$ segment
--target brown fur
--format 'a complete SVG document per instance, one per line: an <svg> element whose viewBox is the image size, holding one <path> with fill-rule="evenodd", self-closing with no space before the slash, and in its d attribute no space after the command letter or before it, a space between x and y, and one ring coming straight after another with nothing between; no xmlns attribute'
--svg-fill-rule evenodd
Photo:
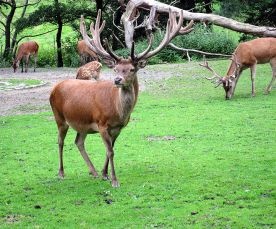
<svg viewBox="0 0 276 229"><path fill-rule="evenodd" d="M32 54L34 57L34 72L36 69L37 55L39 47L39 45L34 41L30 41L20 44L20 45L18 49L16 58L14 59L13 64L14 71L15 73L20 64L20 62L24 57L25 63L25 72L29 71L28 70L28 66L30 57ZM22 65L22 73L23 71L23 63Z"/></svg>
<svg viewBox="0 0 276 229"><path fill-rule="evenodd" d="M98 79L99 81L100 73L102 65L100 62L96 61L92 61L82 66L77 70L77 74L76 79L86 80L90 80L93 79L97 81Z"/></svg>
<svg viewBox="0 0 276 229"><path fill-rule="evenodd" d="M86 45L84 40L80 40L79 42L78 40L77 46L77 50L80 57L81 63L83 65L89 62L94 60L97 61L98 61L98 57L96 53L95 53L86 46L88 45Z"/></svg>

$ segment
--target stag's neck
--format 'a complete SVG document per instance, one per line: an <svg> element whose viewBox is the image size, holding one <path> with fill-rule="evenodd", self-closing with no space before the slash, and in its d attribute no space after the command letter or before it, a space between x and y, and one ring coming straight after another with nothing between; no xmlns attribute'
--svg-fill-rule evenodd
<svg viewBox="0 0 276 229"><path fill-rule="evenodd" d="M23 54L19 53L18 53L15 59L16 62L20 62L22 60L23 56Z"/></svg>
<svg viewBox="0 0 276 229"><path fill-rule="evenodd" d="M139 88L137 77L135 77L133 84L128 87L122 88L119 89L119 98L117 106L118 111L120 119L122 122L126 122L125 124L128 122L130 115L137 101L138 92Z"/></svg>
<svg viewBox="0 0 276 229"><path fill-rule="evenodd" d="M236 77L235 76L236 70L236 65L234 61L231 61L231 63L228 69L227 74L226 74L228 78L232 76Z"/></svg>

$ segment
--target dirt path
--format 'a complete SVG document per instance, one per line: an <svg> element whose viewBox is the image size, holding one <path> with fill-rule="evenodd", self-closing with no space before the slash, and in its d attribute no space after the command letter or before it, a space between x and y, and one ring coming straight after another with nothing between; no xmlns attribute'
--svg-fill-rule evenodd
<svg viewBox="0 0 276 229"><path fill-rule="evenodd" d="M10 78L29 79L37 79L42 80L47 83L46 85L39 87L28 89L15 90L7 91L0 91L0 116L12 115L19 114L27 114L50 110L49 99L49 95L52 88L54 84L65 79L74 79L76 72L76 68L59 68L47 69L41 68L36 70L38 71L33 73L31 68L29 73L20 73L22 72L13 73L12 68L2 68L0 71L0 79ZM147 66L145 69L141 69L138 73L139 78L140 90L144 90L146 86L148 81L153 79L156 80L169 77L171 75L165 71L160 71L156 72L151 66ZM112 79L114 75L112 70L104 69L101 76L105 79ZM158 69L156 66L154 69Z"/></svg>

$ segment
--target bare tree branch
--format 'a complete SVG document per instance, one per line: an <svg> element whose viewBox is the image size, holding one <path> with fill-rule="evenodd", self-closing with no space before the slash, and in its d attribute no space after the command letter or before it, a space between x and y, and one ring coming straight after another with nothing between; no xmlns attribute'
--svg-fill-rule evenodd
<svg viewBox="0 0 276 229"><path fill-rule="evenodd" d="M30 3L19 6L15 7L18 8L20 8L30 6L36 5L40 3L42 1L40 0L39 0L35 3Z"/></svg>
<svg viewBox="0 0 276 229"><path fill-rule="evenodd" d="M58 29L56 27L55 29L42 33L34 35L26 35L17 40L16 44L17 42L17 44L23 39L29 37L35 37L47 34L48 33L52 32Z"/></svg>
<svg viewBox="0 0 276 229"><path fill-rule="evenodd" d="M205 55L219 56L226 57L231 57L232 55L223 54L215 53L211 53L197 50L193 49L189 49L181 48L177 46L172 43L169 43L169 46L174 49L179 51L188 52L193 52Z"/></svg>

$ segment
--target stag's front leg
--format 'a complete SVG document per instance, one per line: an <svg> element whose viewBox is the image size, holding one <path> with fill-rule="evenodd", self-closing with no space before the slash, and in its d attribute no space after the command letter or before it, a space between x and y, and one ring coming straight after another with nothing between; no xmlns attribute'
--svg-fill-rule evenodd
<svg viewBox="0 0 276 229"><path fill-rule="evenodd" d="M90 174L93 174L94 177L98 177L98 173L96 172L95 168L90 159L85 149L84 142L87 135L88 134L78 133L77 133L75 141L75 143L77 146L83 158L87 164L89 168Z"/></svg>
<svg viewBox="0 0 276 229"><path fill-rule="evenodd" d="M110 162L111 172L111 178L112 186L114 187L118 187L120 186L118 180L117 180L115 171L114 162L113 157L114 159L114 152L113 148L116 138L115 136L115 138L110 135L106 129L105 130L101 130L100 133L102 137L104 143L106 147L106 158L102 174L104 179L108 179L108 165Z"/></svg>
<svg viewBox="0 0 276 229"><path fill-rule="evenodd" d="M108 150L106 153L106 157L104 165L102 172L102 176L104 180L108 180L109 179L108 175L108 171L109 157ZM112 148L113 148L117 137L116 135L114 138L113 136L112 143Z"/></svg>

